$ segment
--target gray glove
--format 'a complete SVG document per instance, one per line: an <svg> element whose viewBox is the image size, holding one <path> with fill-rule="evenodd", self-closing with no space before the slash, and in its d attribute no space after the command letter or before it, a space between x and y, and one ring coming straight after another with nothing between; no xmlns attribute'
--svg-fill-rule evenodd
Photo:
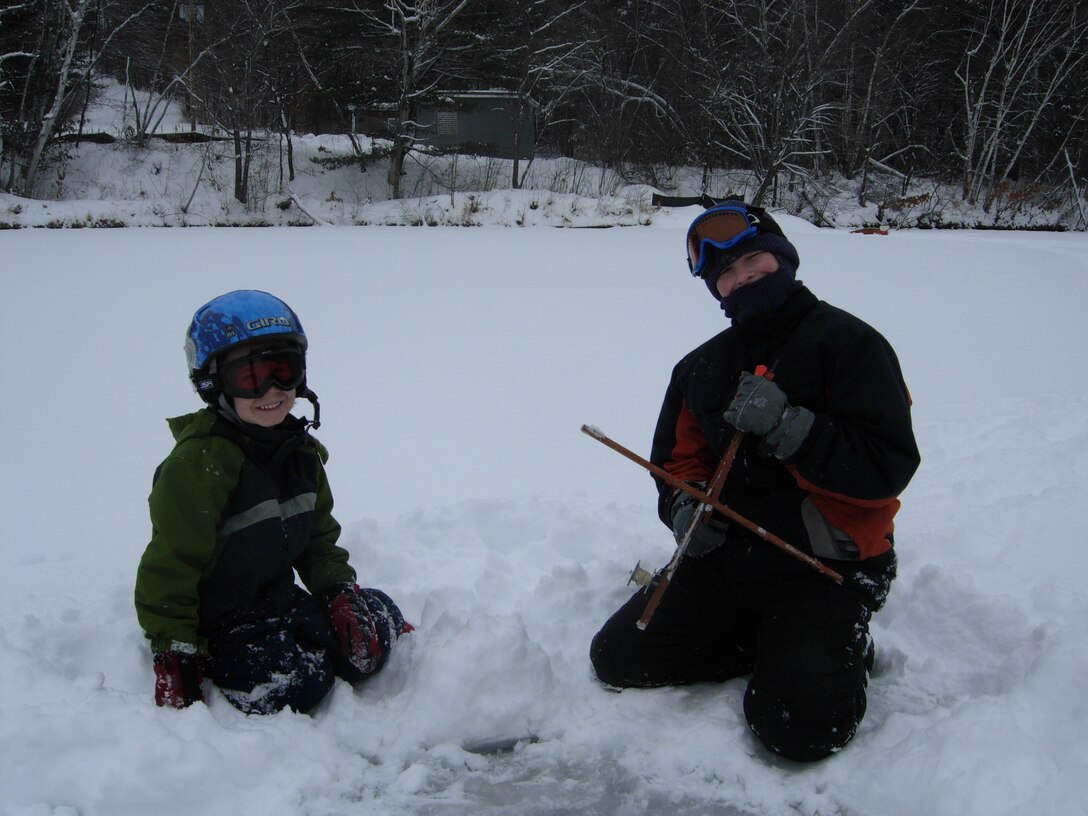
<svg viewBox="0 0 1088 816"><path fill-rule="evenodd" d="M724 544L727 534L727 524L712 517L696 528L688 544L686 554L696 558L701 558ZM677 544L681 542L694 515L701 510L702 504L697 498L677 489L674 494L671 512L671 524Z"/></svg>
<svg viewBox="0 0 1088 816"><path fill-rule="evenodd" d="M737 429L763 438L760 448L761 453L772 456L784 462L797 452L813 426L815 415L807 408L790 406L784 392L772 381L765 377L746 372L742 375L737 392L722 418Z"/></svg>

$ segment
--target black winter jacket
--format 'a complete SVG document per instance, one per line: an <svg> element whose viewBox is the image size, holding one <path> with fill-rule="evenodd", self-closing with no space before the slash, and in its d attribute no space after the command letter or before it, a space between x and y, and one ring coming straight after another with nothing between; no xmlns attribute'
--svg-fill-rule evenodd
<svg viewBox="0 0 1088 816"><path fill-rule="evenodd" d="M921 461L910 422L910 398L893 349L879 333L850 314L819 300L804 286L780 310L728 328L684 357L674 369L655 432L650 460L679 478L692 482L709 480L735 431L722 417L736 391L740 375L761 366L774 367L774 380L794 406L804 406L816 414L815 424L799 451L786 464L757 452L758 438L745 437L722 493L723 503L802 550L824 558L847 560L872 558L888 551L900 495ZM669 525L674 490L659 479L659 516Z"/></svg>

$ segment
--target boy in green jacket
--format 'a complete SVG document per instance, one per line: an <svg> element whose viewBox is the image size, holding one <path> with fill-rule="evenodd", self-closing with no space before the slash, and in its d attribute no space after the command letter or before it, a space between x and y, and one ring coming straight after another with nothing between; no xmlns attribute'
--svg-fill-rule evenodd
<svg viewBox="0 0 1088 816"><path fill-rule="evenodd" d="M287 707L309 713L332 687L336 675L355 684L381 669L396 638L411 630L394 602L380 590L359 588L346 551L336 544L341 528L332 515L333 500L324 469L329 453L307 430L320 424L317 397L306 385L306 336L297 315L283 301L265 292L242 290L221 295L196 311L185 343L191 381L208 406L202 411L168 420L177 444L157 470L149 500L152 536L138 568L135 595L136 614L153 650L156 704L180 708L204 699L202 678L210 677L234 706L247 713L271 713ZM289 414L297 396L311 400L316 413L312 423ZM309 592L295 584L296 571Z"/></svg>

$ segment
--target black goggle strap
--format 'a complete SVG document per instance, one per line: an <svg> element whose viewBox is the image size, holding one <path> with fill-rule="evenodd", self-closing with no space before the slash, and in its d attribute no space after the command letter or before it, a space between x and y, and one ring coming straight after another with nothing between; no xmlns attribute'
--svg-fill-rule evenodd
<svg viewBox="0 0 1088 816"><path fill-rule="evenodd" d="M320 427L320 407L316 393L306 386L303 394L298 395L310 401L314 409L314 415L313 419L309 421L309 427L315 430Z"/></svg>
<svg viewBox="0 0 1088 816"><path fill-rule="evenodd" d="M203 398L209 398L214 394L221 391L216 377L203 372L193 372L190 378L194 388L199 395Z"/></svg>

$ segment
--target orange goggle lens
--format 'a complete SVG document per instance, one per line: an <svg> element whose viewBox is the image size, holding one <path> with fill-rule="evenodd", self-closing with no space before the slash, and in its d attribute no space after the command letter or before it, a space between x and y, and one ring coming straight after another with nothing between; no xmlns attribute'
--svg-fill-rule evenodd
<svg viewBox="0 0 1088 816"><path fill-rule="evenodd" d="M688 263L693 276L700 277L707 273L705 248L709 245L721 250L726 250L756 235L758 229L752 224L747 210L743 207L723 206L713 208L697 218L689 228L687 236Z"/></svg>

